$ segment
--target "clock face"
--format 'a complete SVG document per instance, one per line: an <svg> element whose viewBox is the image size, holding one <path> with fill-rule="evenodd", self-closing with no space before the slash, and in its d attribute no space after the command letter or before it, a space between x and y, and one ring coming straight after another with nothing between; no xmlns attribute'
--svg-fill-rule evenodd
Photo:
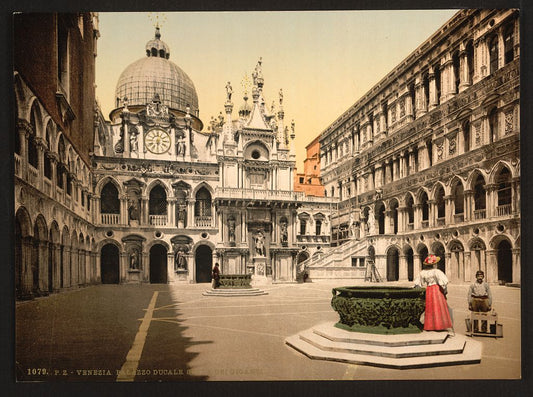
<svg viewBox="0 0 533 397"><path fill-rule="evenodd" d="M168 133L162 130L158 129L151 129L145 136L145 147L151 152L155 154L160 154L166 152L170 147L171 142L170 137Z"/></svg>

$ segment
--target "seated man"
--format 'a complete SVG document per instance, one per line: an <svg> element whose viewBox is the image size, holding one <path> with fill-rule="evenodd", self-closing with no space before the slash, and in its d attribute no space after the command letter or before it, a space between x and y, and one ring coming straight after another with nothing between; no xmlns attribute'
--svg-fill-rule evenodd
<svg viewBox="0 0 533 397"><path fill-rule="evenodd" d="M483 281L484 279L484 272L479 269L476 273L476 281L470 287L468 291L468 298L469 310L476 312L489 312L492 307L492 296L489 284ZM482 332L486 332L487 326L487 322L483 320L482 325ZM474 329L475 331L478 328L475 320Z"/></svg>

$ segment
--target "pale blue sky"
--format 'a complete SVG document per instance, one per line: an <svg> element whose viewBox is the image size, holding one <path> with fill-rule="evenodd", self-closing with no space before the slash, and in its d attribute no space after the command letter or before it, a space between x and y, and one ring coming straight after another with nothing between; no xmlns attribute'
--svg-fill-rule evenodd
<svg viewBox="0 0 533 397"><path fill-rule="evenodd" d="M211 116L217 116L223 109L226 82L230 81L233 87L234 117L243 100L241 82L245 74L251 74L259 58L263 57L264 95L268 108L274 99L277 104L279 88L283 88L285 117L288 124L293 118L296 125L297 166L303 172L302 162L305 157L305 146L359 98L444 24L458 10L415 10L411 11L342 11L268 12L169 12L162 15L161 37L170 47L170 59L188 74L195 84L199 99L200 116L206 130ZM106 118L114 106L114 90L121 72L131 63L145 56L145 43L154 37L154 25L147 13L100 13L100 34L96 64L97 96Z"/></svg>

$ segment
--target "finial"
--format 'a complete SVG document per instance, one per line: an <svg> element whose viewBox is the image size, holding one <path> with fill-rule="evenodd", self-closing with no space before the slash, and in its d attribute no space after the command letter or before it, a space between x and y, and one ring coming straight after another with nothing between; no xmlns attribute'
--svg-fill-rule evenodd
<svg viewBox="0 0 533 397"><path fill-rule="evenodd" d="M280 88L279 93L279 99L280 107L283 103L283 93L282 88Z"/></svg>
<svg viewBox="0 0 533 397"><path fill-rule="evenodd" d="M233 91L232 87L230 82L228 81L225 88L226 88L227 98L227 102L231 102L231 99Z"/></svg>
<svg viewBox="0 0 533 397"><path fill-rule="evenodd" d="M123 110L127 112L128 110L128 100L127 96L124 96L123 101L123 105L124 109Z"/></svg>
<svg viewBox="0 0 533 397"><path fill-rule="evenodd" d="M153 24L156 29L156 38L160 38L159 28L166 22L166 14L164 13L154 12L150 12L148 13L148 17L152 22Z"/></svg>

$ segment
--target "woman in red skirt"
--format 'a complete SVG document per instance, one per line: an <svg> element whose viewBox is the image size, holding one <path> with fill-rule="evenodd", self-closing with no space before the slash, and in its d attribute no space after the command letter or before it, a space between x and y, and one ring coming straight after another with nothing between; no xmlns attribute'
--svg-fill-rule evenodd
<svg viewBox="0 0 533 397"><path fill-rule="evenodd" d="M414 282L416 287L426 287L426 301L424 321L424 330L431 331L447 330L453 327L446 299L448 279L444 273L435 267L440 260L440 256L430 255L424 261L424 265L419 275Z"/></svg>

